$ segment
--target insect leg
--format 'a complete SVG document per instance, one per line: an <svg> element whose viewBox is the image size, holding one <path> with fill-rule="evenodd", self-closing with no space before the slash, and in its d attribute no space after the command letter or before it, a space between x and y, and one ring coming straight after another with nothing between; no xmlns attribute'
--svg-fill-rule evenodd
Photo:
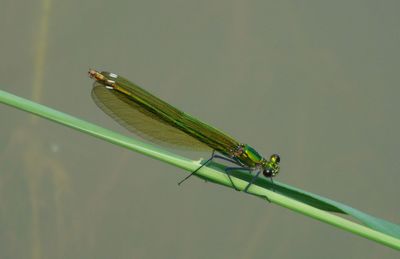
<svg viewBox="0 0 400 259"><path fill-rule="evenodd" d="M248 188L252 185L257 178L258 176L262 171L263 170L259 170L249 183L244 190L244 192L248 193L247 192ZM265 197L269 203L270 202L271 202L269 198L266 196ZM273 181L272 179L271 177L271 181Z"/></svg>
<svg viewBox="0 0 400 259"><path fill-rule="evenodd" d="M178 185L180 185L194 174L204 166L210 162L215 156L215 150L213 150L212 153L211 157L204 163L191 173L179 182L178 181Z"/></svg>
<svg viewBox="0 0 400 259"><path fill-rule="evenodd" d="M215 153L214 158L219 158L219 159L227 161L240 166L244 166L241 163L236 160L232 159L229 158L221 155L216 154Z"/></svg>
<svg viewBox="0 0 400 259"><path fill-rule="evenodd" d="M229 158L225 156L216 154L213 154L213 158L217 158L222 160L227 161L239 166L240 167L229 167L225 168L225 172L226 172L229 179L232 185L236 191L240 191L235 185L232 180L230 172L234 170L244 170L252 172L250 168L243 167L243 164L242 164L238 161L234 159Z"/></svg>
<svg viewBox="0 0 400 259"><path fill-rule="evenodd" d="M258 172L256 174L249 183L244 190L244 192L247 192L248 188L252 185L257 178L259 174L260 174L262 170L258 170Z"/></svg>
<svg viewBox="0 0 400 259"><path fill-rule="evenodd" d="M274 182L272 177L270 177L270 179L272 186L272 191L274 191L275 193Z"/></svg>
<svg viewBox="0 0 400 259"><path fill-rule="evenodd" d="M226 169L225 167L225 172L226 172L229 179L232 185L236 191L240 191L241 190L237 188L233 182L231 178L231 177L230 171L237 170L242 170L251 171L251 169L250 168L240 167L227 167Z"/></svg>
<svg viewBox="0 0 400 259"><path fill-rule="evenodd" d="M215 154L215 152L217 151L213 150L211 157L205 162L195 170L179 182L178 185L180 185L194 174L204 166L208 164L210 162L215 158L216 158L230 162L239 166L241 167L227 167L225 170L230 181L235 190L240 191L234 184L231 178L231 176L230 171L235 170L242 170L251 171L251 169L249 168L243 167L241 163L235 160L221 155Z"/></svg>

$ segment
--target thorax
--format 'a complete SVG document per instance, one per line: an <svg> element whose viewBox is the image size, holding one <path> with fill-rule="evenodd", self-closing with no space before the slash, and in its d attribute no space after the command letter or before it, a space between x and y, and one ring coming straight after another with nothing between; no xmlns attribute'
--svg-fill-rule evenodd
<svg viewBox="0 0 400 259"><path fill-rule="evenodd" d="M242 144L238 146L236 150L234 150L232 155L234 159L238 160L241 163L245 166L253 168L253 167L257 167L265 163L266 161L257 151L248 145L246 144Z"/></svg>

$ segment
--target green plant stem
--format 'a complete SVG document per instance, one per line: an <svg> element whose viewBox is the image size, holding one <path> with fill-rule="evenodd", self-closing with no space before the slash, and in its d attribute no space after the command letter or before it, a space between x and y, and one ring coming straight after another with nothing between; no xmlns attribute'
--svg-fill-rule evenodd
<svg viewBox="0 0 400 259"><path fill-rule="evenodd" d="M194 161L142 142L125 136L74 117L42 105L22 98L0 90L0 102L4 103L11 106L59 123L86 133L93 136L157 159L183 169L189 172L193 171L201 165L200 161ZM251 185L248 191L249 193L266 199L276 204L287 208L348 231L358 235L396 249L400 250L400 240L338 216L316 208L261 187L256 185ZM204 179L233 188L232 184L225 173L206 166L205 166L195 174ZM232 179L236 187L242 190L247 186L248 182L232 176Z"/></svg>

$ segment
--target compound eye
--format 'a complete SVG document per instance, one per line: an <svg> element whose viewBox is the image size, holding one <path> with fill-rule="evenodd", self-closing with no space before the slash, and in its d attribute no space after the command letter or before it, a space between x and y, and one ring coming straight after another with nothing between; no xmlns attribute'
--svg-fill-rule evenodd
<svg viewBox="0 0 400 259"><path fill-rule="evenodd" d="M271 154L270 160L277 163L280 163L280 156L277 154L273 154L272 156Z"/></svg>
<svg viewBox="0 0 400 259"><path fill-rule="evenodd" d="M265 168L267 169L264 169L263 174L265 177L269 177L269 178L273 176L273 170L269 168Z"/></svg>

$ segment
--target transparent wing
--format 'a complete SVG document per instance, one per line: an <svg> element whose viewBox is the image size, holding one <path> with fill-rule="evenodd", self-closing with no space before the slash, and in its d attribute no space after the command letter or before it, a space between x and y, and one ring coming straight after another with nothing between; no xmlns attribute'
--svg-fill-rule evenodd
<svg viewBox="0 0 400 259"><path fill-rule="evenodd" d="M110 89L99 83L95 82L92 92L92 97L98 107L124 127L143 138L155 143L165 146L171 146L175 148L202 150L209 150L210 148L205 144L190 136L184 132L168 124L153 113L150 112L133 101L126 95L117 91Z"/></svg>
<svg viewBox="0 0 400 259"><path fill-rule="evenodd" d="M108 72L101 72L105 77L114 82L114 88L105 86L99 82L95 82L92 92L92 96L97 105L106 113L127 129L150 141L166 146L171 146L194 150L206 150L213 149L229 156L238 147L239 143L228 135L215 128L210 126L179 110L124 78Z"/></svg>

